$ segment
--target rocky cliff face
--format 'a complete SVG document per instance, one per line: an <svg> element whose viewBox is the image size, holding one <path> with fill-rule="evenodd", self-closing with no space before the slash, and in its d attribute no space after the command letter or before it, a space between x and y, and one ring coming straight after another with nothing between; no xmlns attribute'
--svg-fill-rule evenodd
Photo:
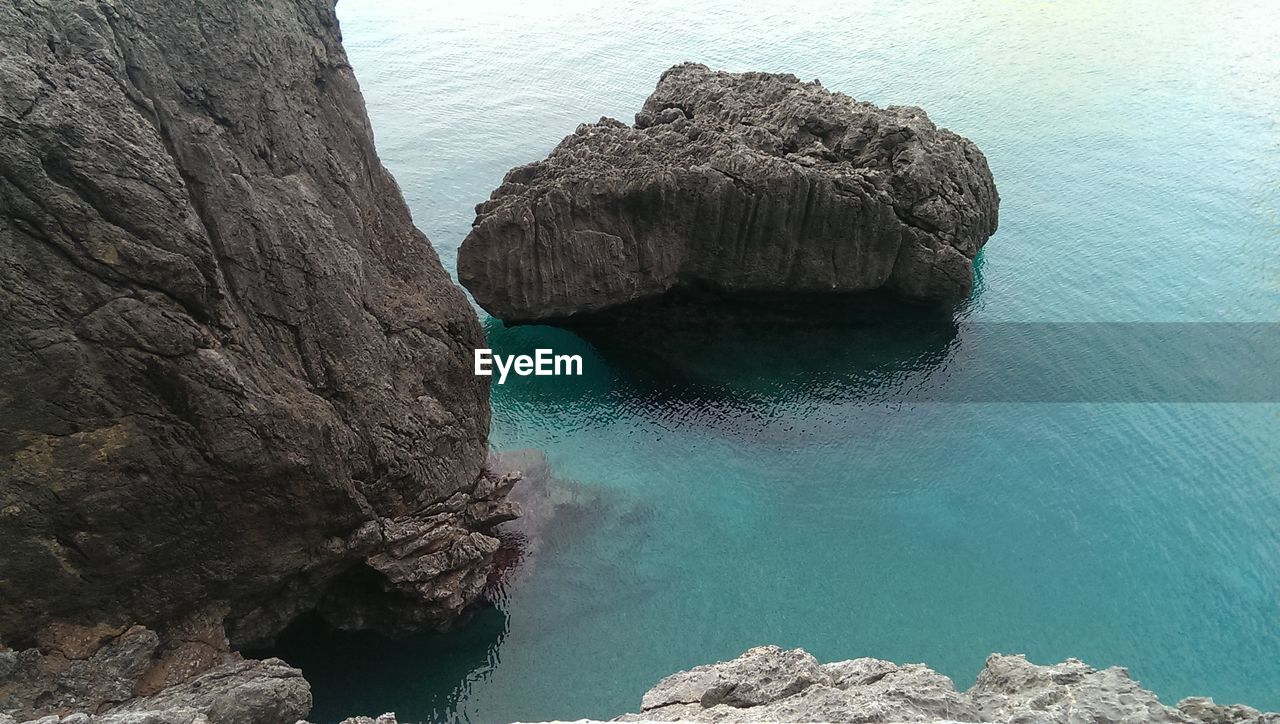
<svg viewBox="0 0 1280 724"><path fill-rule="evenodd" d="M766 722L992 722L1048 724L1086 722L1140 722L1190 724L1280 724L1280 714L1266 714L1242 705L1222 706L1203 698L1187 698L1174 707L1165 706L1119 666L1099 671L1075 659L1051 666L1032 665L1024 657L993 654L969 691L958 692L950 679L920 664L901 665L869 658L823 664L801 649L786 651L772 645L749 650L736 660L696 668L667 677L643 696L641 713L622 716L621 721Z"/></svg>
<svg viewBox="0 0 1280 724"><path fill-rule="evenodd" d="M385 621L447 627L480 592L496 541L486 531L515 512L501 501L511 482L482 476L489 420L487 384L469 371L471 349L483 342L476 315L440 265L375 152L363 102L340 41L332 0L64 0L0 2L0 423L0 639L11 647L41 646L50 625L62 622L119 629L140 623L158 632L163 647L173 622L207 604L222 604L233 646L268 639L299 612L317 607L338 626L380 626Z"/></svg>
<svg viewBox="0 0 1280 724"><path fill-rule="evenodd" d="M972 259L997 226L998 195L984 156L973 143L933 124L919 107L878 108L789 75L714 72L701 65L685 64L666 71L631 127L611 119L581 126L544 160L511 170L489 201L478 205L475 225L459 251L459 278L487 311L508 322L552 321L606 311L682 289L703 288L745 296L768 293L854 293L885 288L913 298L942 299L966 295L972 287Z"/></svg>

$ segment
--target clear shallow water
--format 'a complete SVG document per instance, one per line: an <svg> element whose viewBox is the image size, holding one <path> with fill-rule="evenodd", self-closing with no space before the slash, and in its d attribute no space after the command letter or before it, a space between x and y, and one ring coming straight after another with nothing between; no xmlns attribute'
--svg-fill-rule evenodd
<svg viewBox="0 0 1280 724"><path fill-rule="evenodd" d="M314 683L318 720L393 709L409 720L501 721L613 716L637 707L642 692L667 673L767 643L805 647L824 660L868 656L928 663L967 687L990 651L1023 652L1041 663L1076 656L1096 665L1123 664L1169 702L1193 693L1280 710L1280 404L1125 403L1102 400L967 404L886 398L882 391L916 375L961 372L967 330L994 322L1276 322L1280 316L1280 16L1269 2L1191 4L1172 13L1166 3L870 5L802 2L790 8L733 2L473 3L447 7L401 0L341 0L339 11L349 54L364 89L381 154L450 271L478 203L513 165L540 158L578 123L609 115L629 120L664 68L687 59L730 70L785 70L877 104L920 104L935 121L975 140L987 155L1002 196L1001 228L979 260L980 286L949 328L919 338L865 339L847 331L767 334L725 345L725 355L678 347L654 362L600 350L564 331L487 323L491 345L510 353L546 346L587 356L584 378L517 379L494 389L494 446L544 449L556 474L591 491L575 524L560 526L500 605L457 634L400 641L299 631L281 649ZM1010 398L1036 400L1037 378L1023 374Z"/></svg>

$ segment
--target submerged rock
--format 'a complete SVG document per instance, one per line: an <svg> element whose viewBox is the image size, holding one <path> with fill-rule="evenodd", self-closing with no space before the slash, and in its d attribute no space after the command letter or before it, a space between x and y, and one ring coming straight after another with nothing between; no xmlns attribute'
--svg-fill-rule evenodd
<svg viewBox="0 0 1280 724"><path fill-rule="evenodd" d="M476 223L459 251L459 278L484 309L507 322L564 321L658 298L670 292L706 289L746 297L771 294L852 294L881 289L928 300L962 297L972 289L974 256L997 228L998 195L984 156L973 143L932 123L920 108L897 106L881 109L790 75L716 72L695 63L668 69L631 127L609 118L581 126L558 145L547 159L513 169L477 212Z"/></svg>
<svg viewBox="0 0 1280 724"><path fill-rule="evenodd" d="M1207 699L1185 699L1177 708L1165 706L1119 666L1098 671L1075 659L1051 666L1033 665L1022 656L991 655L976 682L968 691L958 692L950 679L920 664L903 665L867 658L822 665L804 650L767 646L749 650L738 659L695 668L666 677L643 697L640 712L619 717L618 721L771 722L1012 722L1039 724L1089 722L1167 722L1185 724L1217 724L1221 722L1247 722L1251 724L1280 724L1280 714L1264 714L1245 706L1220 706Z"/></svg>

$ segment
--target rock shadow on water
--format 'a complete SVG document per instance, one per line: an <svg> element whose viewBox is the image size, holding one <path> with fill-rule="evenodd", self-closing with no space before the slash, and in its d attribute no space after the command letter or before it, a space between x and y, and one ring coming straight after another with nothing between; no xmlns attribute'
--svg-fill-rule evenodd
<svg viewBox="0 0 1280 724"><path fill-rule="evenodd" d="M919 302L880 292L857 295L724 296L705 290L694 292L684 290L596 315L581 315L558 322L586 343L596 362L612 370L615 386L634 387L633 393L655 400L739 403L747 409L756 403L810 398L819 400L880 399L903 394L903 388L925 379L945 365L953 352L959 330L953 306ZM491 323L490 340L502 340L529 333ZM552 335L569 336L564 330L538 327ZM561 383L555 387L569 389L574 386Z"/></svg>
<svg viewBox="0 0 1280 724"><path fill-rule="evenodd" d="M966 305L927 304L876 291L851 299L848 295L725 296L706 291L681 292L595 314L556 320L559 327L505 327L491 320L488 332L492 343L523 354L549 341L571 340L593 384L541 384L536 393L540 404L598 404L607 420L621 400L644 406L684 406L682 414L694 414L698 404L746 417L766 415L780 405L915 403L1073 403L1077 402L1248 403L1280 401L1280 324L1265 322L1000 321L977 318ZM515 394L495 388L495 396L524 402L526 387Z"/></svg>
<svg viewBox="0 0 1280 724"><path fill-rule="evenodd" d="M477 610L466 625L447 633L422 633L394 639L370 632L341 631L328 625L318 615L308 614L296 620L280 635L272 649L245 653L255 657L275 656L302 670L312 689L313 706L309 721L330 724L354 715L376 716L387 711L396 711L403 721L450 721L459 701L466 697L474 682L487 677L499 661L499 649L510 628L507 614L499 607L488 607Z"/></svg>

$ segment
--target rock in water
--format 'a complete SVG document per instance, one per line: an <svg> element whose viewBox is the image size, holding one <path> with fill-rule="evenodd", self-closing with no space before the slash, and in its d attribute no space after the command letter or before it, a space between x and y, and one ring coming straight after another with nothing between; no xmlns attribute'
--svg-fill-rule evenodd
<svg viewBox="0 0 1280 724"><path fill-rule="evenodd" d="M121 626L139 623L159 632L194 607L224 601L232 645L268 640L301 611L318 608L338 626L381 626L380 610L394 611L397 625L449 626L482 590L496 541L486 533L515 512L501 501L511 483L483 476L489 421L487 380L470 373L471 349L484 343L476 314L440 265L375 152L363 101L341 43L332 0L5 0L0 11L0 412L0 640L13 647L37 646L41 629L55 621Z"/></svg>
<svg viewBox="0 0 1280 724"><path fill-rule="evenodd" d="M547 159L513 169L477 212L475 223L459 252L459 278L486 310L507 322L552 322L616 309L683 289L705 288L732 295L857 293L880 289L929 300L963 297L972 289L974 256L996 229L999 198L984 156L972 142L933 124L919 107L878 108L789 75L714 72L702 65L683 64L666 71L631 127L610 118L583 125L558 145Z"/></svg>

